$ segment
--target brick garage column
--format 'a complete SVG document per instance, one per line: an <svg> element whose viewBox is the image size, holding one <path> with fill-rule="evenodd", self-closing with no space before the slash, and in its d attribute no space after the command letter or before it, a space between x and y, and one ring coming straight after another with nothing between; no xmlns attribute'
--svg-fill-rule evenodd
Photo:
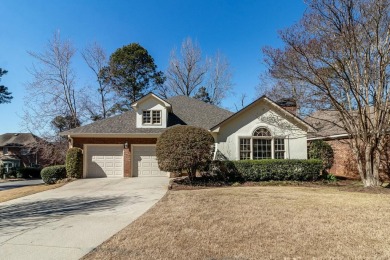
<svg viewBox="0 0 390 260"><path fill-rule="evenodd" d="M124 177L132 177L131 174L131 156L130 147L128 148L124 148Z"/></svg>

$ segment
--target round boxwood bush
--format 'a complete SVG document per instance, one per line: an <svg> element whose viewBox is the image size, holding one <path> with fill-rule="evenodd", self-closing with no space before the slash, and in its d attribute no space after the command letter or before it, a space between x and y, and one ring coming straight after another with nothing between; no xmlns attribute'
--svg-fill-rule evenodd
<svg viewBox="0 0 390 260"><path fill-rule="evenodd" d="M211 162L212 156L212 147L214 143L214 139L210 133L205 129L191 126L175 126L170 128L169 128L163 132L157 141L156 152L159 168L164 171L178 173L187 172L191 181L196 177L196 171L205 167L209 163Z"/></svg>
<svg viewBox="0 0 390 260"><path fill-rule="evenodd" d="M82 177L83 165L83 154L82 149L75 147L68 149L66 156L66 167L67 177L70 178L80 178Z"/></svg>
<svg viewBox="0 0 390 260"><path fill-rule="evenodd" d="M319 159L322 161L323 165L323 171L329 170L332 166L334 162L334 153L333 149L330 144L329 144L322 140L315 140L310 143L308 151L309 159Z"/></svg>
<svg viewBox="0 0 390 260"><path fill-rule="evenodd" d="M58 180L65 179L66 177L66 169L65 165L55 165L57 166L52 166L46 167L41 170L41 177L43 181L47 184L53 184L57 182Z"/></svg>

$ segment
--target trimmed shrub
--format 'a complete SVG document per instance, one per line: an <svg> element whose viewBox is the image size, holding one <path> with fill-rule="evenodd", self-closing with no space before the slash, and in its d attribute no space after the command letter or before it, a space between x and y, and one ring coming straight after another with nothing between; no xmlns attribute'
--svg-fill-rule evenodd
<svg viewBox="0 0 390 260"><path fill-rule="evenodd" d="M156 154L158 161L159 168L164 171L171 172L181 173L185 170L188 174L190 180L194 180L197 170L201 170L212 161L212 147L214 143L214 139L208 131L204 129L191 126L175 126L165 130L157 140L156 150Z"/></svg>
<svg viewBox="0 0 390 260"><path fill-rule="evenodd" d="M245 181L272 181L270 180L279 181L285 180L296 181L313 181L318 179L321 173L322 167L322 161L314 159L308 160L284 159L269 159L265 160L251 160L233 161L234 164L239 174L241 174Z"/></svg>
<svg viewBox="0 0 390 260"><path fill-rule="evenodd" d="M3 178L4 178L5 173L6 175L6 171L5 167L2 166L4 165L0 165L0 177Z"/></svg>
<svg viewBox="0 0 390 260"><path fill-rule="evenodd" d="M70 178L82 178L83 166L83 153L82 149L75 147L68 149L66 156L66 167L67 177Z"/></svg>
<svg viewBox="0 0 390 260"><path fill-rule="evenodd" d="M41 173L41 168L29 167L24 167L19 169L17 174L19 178L41 178L40 171Z"/></svg>
<svg viewBox="0 0 390 260"><path fill-rule="evenodd" d="M334 153L333 148L329 144L322 140L314 140L316 141L312 141L309 145L308 151L308 155L309 159L318 159L322 160L323 164L323 169L322 169L324 173L331 168L334 162Z"/></svg>
<svg viewBox="0 0 390 260"><path fill-rule="evenodd" d="M53 184L57 182L59 180L64 179L67 177L66 173L66 169L65 165L57 165L55 166L51 166L43 168L41 172L41 176L43 181L47 184Z"/></svg>
<svg viewBox="0 0 390 260"><path fill-rule="evenodd" d="M215 160L210 163L208 171L204 174L208 174L211 177L216 180L227 182L239 182L243 180L242 176L240 174L235 166L234 162L230 161L223 161Z"/></svg>

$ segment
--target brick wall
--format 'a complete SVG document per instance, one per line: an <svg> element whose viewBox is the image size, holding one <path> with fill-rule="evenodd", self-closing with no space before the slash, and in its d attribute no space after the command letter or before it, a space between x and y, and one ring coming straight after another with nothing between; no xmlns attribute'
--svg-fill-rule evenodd
<svg viewBox="0 0 390 260"><path fill-rule="evenodd" d="M131 161L132 156L131 145L134 144L156 144L157 140L156 138L73 138L73 147L78 147L82 149L83 149L84 144L120 144L124 145L127 141L128 145L128 149L124 149L124 176L126 177L130 177L132 176L131 169L132 162Z"/></svg>
<svg viewBox="0 0 390 260"><path fill-rule="evenodd" d="M347 177L350 178L360 178L356 166L356 162L354 158L353 159L353 154L349 144L349 139L340 139L338 140L331 140L325 141L332 146L334 153L334 163L332 167L329 172L334 175Z"/></svg>
<svg viewBox="0 0 390 260"><path fill-rule="evenodd" d="M38 158L36 158L36 154L22 154L21 151L24 147L16 147L12 146L14 147L8 147L8 151L7 155L13 156L11 155L17 156L20 160L20 166L28 167L29 166L32 164L35 164L37 161L37 163L42 165L43 162L41 158L38 156ZM0 156L3 156L3 147L1 147L0 150Z"/></svg>

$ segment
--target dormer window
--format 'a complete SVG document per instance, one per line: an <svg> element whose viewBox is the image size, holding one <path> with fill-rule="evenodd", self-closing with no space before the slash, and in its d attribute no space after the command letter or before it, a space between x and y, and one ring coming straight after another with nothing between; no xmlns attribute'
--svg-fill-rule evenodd
<svg viewBox="0 0 390 260"><path fill-rule="evenodd" d="M143 124L160 125L161 123L161 110L145 110L144 112L143 110L142 122Z"/></svg>

